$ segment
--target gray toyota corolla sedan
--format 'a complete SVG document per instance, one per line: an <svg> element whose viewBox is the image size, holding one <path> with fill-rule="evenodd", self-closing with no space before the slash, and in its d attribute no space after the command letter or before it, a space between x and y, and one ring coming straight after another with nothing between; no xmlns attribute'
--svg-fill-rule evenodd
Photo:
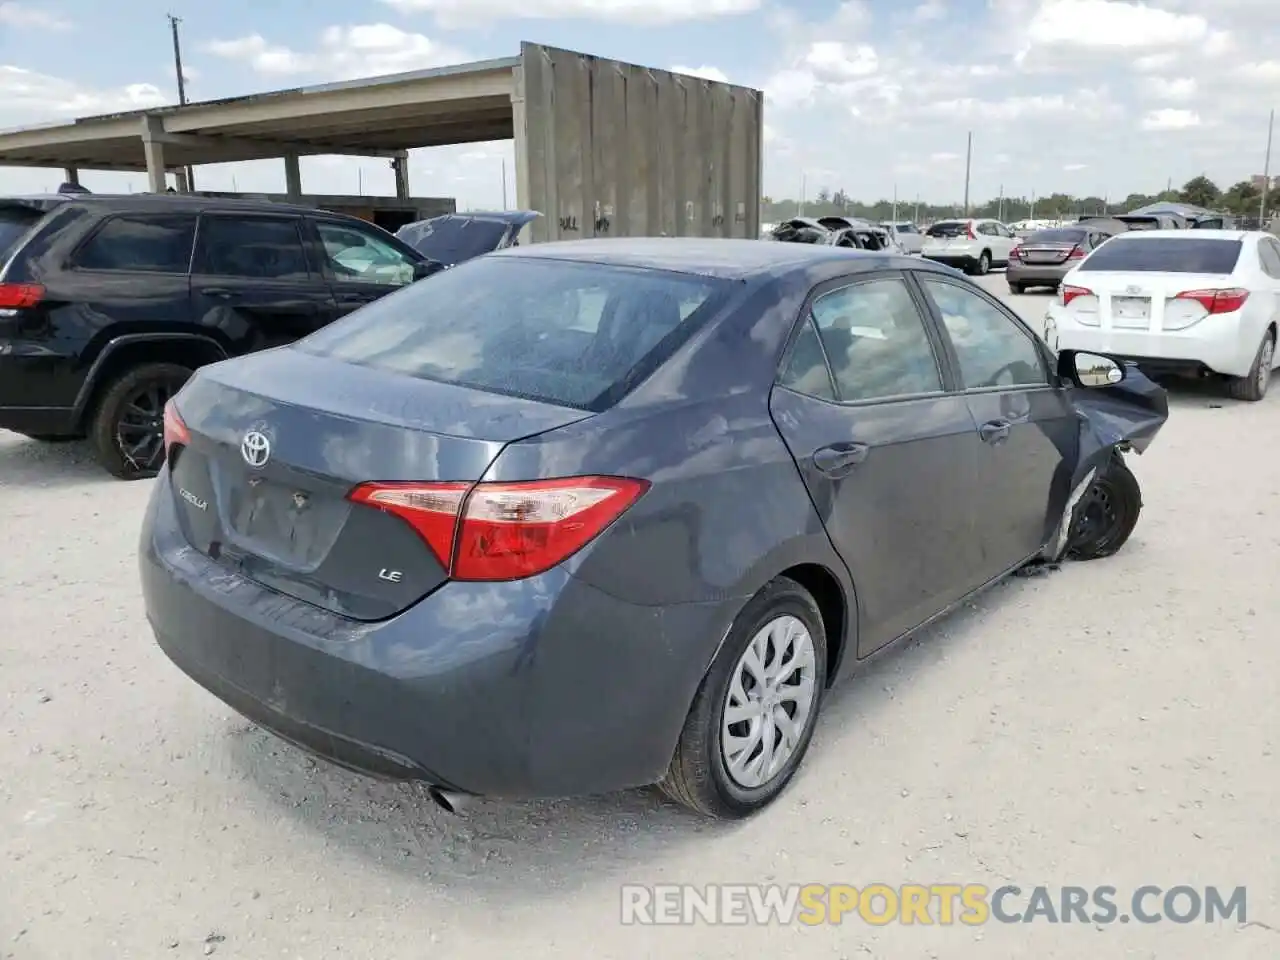
<svg viewBox="0 0 1280 960"><path fill-rule="evenodd" d="M373 775L421 780L447 810L473 797L561 797L659 783L670 796L710 816L741 817L773 800L791 778L809 743L825 690L865 658L1028 562L1105 556L1119 548L1136 524L1142 497L1122 454L1145 448L1168 416L1164 393L1122 360L1052 352L1007 308L955 272L918 259L829 247L728 240L624 239L535 245L483 256L421 281L291 345L201 368L166 409L166 460L148 506L140 548L145 607L161 648L189 676L261 726L336 763Z"/></svg>

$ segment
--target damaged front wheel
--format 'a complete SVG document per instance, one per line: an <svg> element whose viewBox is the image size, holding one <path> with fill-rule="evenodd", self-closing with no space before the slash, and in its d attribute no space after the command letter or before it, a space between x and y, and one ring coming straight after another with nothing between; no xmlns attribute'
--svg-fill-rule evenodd
<svg viewBox="0 0 1280 960"><path fill-rule="evenodd" d="M1074 510L1066 554L1069 559L1078 560L1098 559L1113 555L1126 543L1136 526L1142 506L1140 486L1136 478L1117 452L1095 479Z"/></svg>

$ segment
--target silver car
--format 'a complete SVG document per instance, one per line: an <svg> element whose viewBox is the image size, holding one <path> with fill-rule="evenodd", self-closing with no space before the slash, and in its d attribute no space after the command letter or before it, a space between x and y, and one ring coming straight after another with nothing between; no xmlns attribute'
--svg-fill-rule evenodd
<svg viewBox="0 0 1280 960"><path fill-rule="evenodd" d="M915 223L908 221L899 221L897 222L882 222L879 226L889 232L897 241L902 250L908 254L917 255L922 253L924 242L924 236Z"/></svg>

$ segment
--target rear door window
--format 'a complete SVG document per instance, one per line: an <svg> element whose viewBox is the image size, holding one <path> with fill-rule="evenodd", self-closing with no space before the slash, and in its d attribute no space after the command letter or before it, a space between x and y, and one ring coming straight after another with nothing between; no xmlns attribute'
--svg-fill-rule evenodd
<svg viewBox="0 0 1280 960"><path fill-rule="evenodd" d="M296 344L298 350L395 373L593 411L605 410L659 364L716 310L732 282L699 276L611 266L499 255L471 260L380 299Z"/></svg>
<svg viewBox="0 0 1280 960"><path fill-rule="evenodd" d="M933 238L955 238L967 235L967 224L961 221L943 221L932 225L928 230L926 235Z"/></svg>
<svg viewBox="0 0 1280 960"><path fill-rule="evenodd" d="M1223 239L1168 237L1143 237L1138 234L1118 238L1099 247L1077 269L1085 271L1136 272L1157 272L1228 275L1234 271L1242 249L1241 241Z"/></svg>
<svg viewBox="0 0 1280 960"><path fill-rule="evenodd" d="M815 300L810 310L830 366L839 400L846 402L861 402L941 392L943 387L936 356L922 317L903 279L894 278L860 282L826 293Z"/></svg>
<svg viewBox="0 0 1280 960"><path fill-rule="evenodd" d="M1259 254L1263 270L1269 276L1276 279L1280 279L1280 244L1270 238L1263 238L1259 243Z"/></svg>
<svg viewBox="0 0 1280 960"><path fill-rule="evenodd" d="M245 217L217 214L201 217L193 272L201 275L263 280L307 280L310 276L298 218L274 217Z"/></svg>
<svg viewBox="0 0 1280 960"><path fill-rule="evenodd" d="M191 260L193 239L196 229L196 216L179 214L125 214L112 217L103 223L73 255L72 264L76 269L99 271L119 271L176 274L187 274Z"/></svg>
<svg viewBox="0 0 1280 960"><path fill-rule="evenodd" d="M413 282L415 261L406 253L372 232L341 223L316 221L315 225L321 241L329 269L335 280L378 284L388 286L402 286Z"/></svg>

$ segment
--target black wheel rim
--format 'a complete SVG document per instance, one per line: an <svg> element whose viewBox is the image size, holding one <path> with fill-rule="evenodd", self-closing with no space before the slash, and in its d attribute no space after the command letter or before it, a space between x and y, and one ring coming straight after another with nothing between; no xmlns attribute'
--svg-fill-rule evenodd
<svg viewBox="0 0 1280 960"><path fill-rule="evenodd" d="M1123 532L1127 512L1113 483L1107 478L1096 480L1078 506L1072 532L1071 543L1075 549L1096 553L1104 553Z"/></svg>
<svg viewBox="0 0 1280 960"><path fill-rule="evenodd" d="M153 471L159 469L165 455L163 428L164 407L181 385L176 379L153 380L142 384L126 397L121 407L116 426L116 440L118 449L125 462L138 471Z"/></svg>

